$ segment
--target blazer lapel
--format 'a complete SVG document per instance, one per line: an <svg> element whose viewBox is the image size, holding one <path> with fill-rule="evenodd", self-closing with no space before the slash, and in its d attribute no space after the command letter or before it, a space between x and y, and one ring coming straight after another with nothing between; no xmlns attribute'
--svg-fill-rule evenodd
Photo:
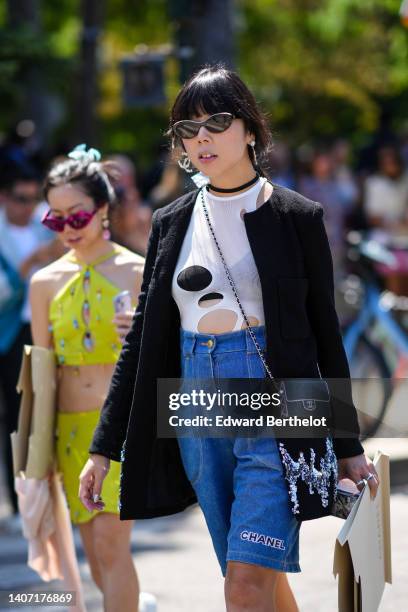
<svg viewBox="0 0 408 612"><path fill-rule="evenodd" d="M274 184L274 189L271 198L256 210L243 216L248 238L262 285L275 282L275 279L286 274L292 275L298 273L301 277L302 267L302 255L299 249L294 227L282 206L281 197L281 187ZM285 253L284 260L279 254ZM293 245L291 249L287 249L289 244Z"/></svg>
<svg viewBox="0 0 408 612"><path fill-rule="evenodd" d="M282 228L282 221L279 206L279 197L278 193L279 187L274 185L274 189L270 199L254 211L244 214L244 221L248 238L261 281L263 283L275 278L281 274L282 270L282 261L276 254L285 252L284 237L284 232Z"/></svg>

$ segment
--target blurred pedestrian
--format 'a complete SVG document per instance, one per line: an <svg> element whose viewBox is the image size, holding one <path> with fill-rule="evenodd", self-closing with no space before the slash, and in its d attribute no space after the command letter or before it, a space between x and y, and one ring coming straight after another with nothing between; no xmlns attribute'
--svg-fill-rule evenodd
<svg viewBox="0 0 408 612"><path fill-rule="evenodd" d="M314 153L311 163L310 173L300 178L299 183L299 190L301 194L314 201L318 201L323 207L325 215L325 225L332 254L335 278L339 279L344 275L345 241L346 221L355 204L354 193L352 197L350 191L336 178L333 159L328 150L319 150Z"/></svg>
<svg viewBox="0 0 408 612"><path fill-rule="evenodd" d="M408 233L408 173L405 169L400 150L396 146L388 145L379 148L377 155L377 172L366 179L364 186L364 209L371 227L379 227L392 232Z"/></svg>
<svg viewBox="0 0 408 612"><path fill-rule="evenodd" d="M113 370L125 336L130 328L135 303L140 289L144 262L143 258L112 242L109 233L109 211L114 202L114 191L110 180L114 169L110 162L100 162L100 152L81 145L69 154L69 158L53 166L46 177L44 191L49 206L42 223L57 234L62 243L69 251L54 263L40 270L32 277L30 294L33 313L32 330L35 345L54 349L58 366L57 395L57 468L61 472L72 523L78 526L93 579L104 596L104 611L138 611L139 585L130 550L131 521L120 522L118 504L120 464L113 461L109 471L102 462L95 467L107 476L103 501L98 499L91 512L82 505L78 498L79 477ZM119 296L126 310L115 313L114 301L125 289L129 291L128 302Z"/></svg>
<svg viewBox="0 0 408 612"><path fill-rule="evenodd" d="M10 438L9 434L16 429L18 419L19 399L16 389L24 344L31 344L30 324L31 314L27 291L29 279L33 272L59 256L62 251L51 232L41 224L39 213L39 177L33 168L14 162L9 162L0 177L0 384L4 402L4 425L2 429L2 454L6 469L6 483L14 517L17 518L18 509L14 483ZM13 526L13 517L10 517L9 526Z"/></svg>
<svg viewBox="0 0 408 612"><path fill-rule="evenodd" d="M186 181L182 171L173 156L172 152L169 152L166 157L162 161L162 169L159 180L149 192L148 195L148 199L153 209L161 208L186 192L185 185ZM188 179L190 189L192 185Z"/></svg>
<svg viewBox="0 0 408 612"><path fill-rule="evenodd" d="M282 186L291 189L295 189L295 178L291 156L290 147L285 143L276 143L269 154L269 158L267 162L270 168L270 176L273 181Z"/></svg>
<svg viewBox="0 0 408 612"><path fill-rule="evenodd" d="M369 476L373 494L377 488L375 470L357 439L250 437L201 437L158 438L157 378L183 378L182 386L201 378L263 378L271 371L276 378L324 376L350 378L334 305L332 259L322 219L323 207L290 190L267 181L257 160L271 145L268 125L253 96L237 74L217 65L199 70L182 88L172 108L169 133L181 166L188 171L199 170L211 181L154 213L139 304L111 384L90 449L91 453L81 477L81 500L92 507L92 496L100 494L104 476L99 467L122 455L121 518L148 518L179 512L197 500L204 513L225 582L226 607L229 611L298 610L286 573L299 571L299 522L330 514L337 478L349 475L356 483Z"/></svg>
<svg viewBox="0 0 408 612"><path fill-rule="evenodd" d="M137 183L135 165L127 156L121 155L115 155L111 157L118 169L117 176L114 181L114 185L116 197L116 203L111 212L111 231L113 240L131 250L143 256L145 255L147 246L148 238L151 226L151 219L152 213L151 209L147 204L143 203Z"/></svg>
<svg viewBox="0 0 408 612"><path fill-rule="evenodd" d="M364 187L364 209L367 217L368 225L373 229L370 233L372 239L382 241L394 252L395 264L391 266L384 264L376 264L376 269L383 275L385 287L398 295L408 296L408 250L406 246L408 233L408 173L405 169L401 153L398 147L394 145L387 145L379 148L377 155L377 172L366 179ZM405 245L399 240L402 236Z"/></svg>
<svg viewBox="0 0 408 612"><path fill-rule="evenodd" d="M342 193L346 206L351 208L357 202L359 193L358 187L350 165L350 158L351 154L349 142L344 139L337 139L334 143L331 149L331 155L333 162L333 177L337 183Z"/></svg>

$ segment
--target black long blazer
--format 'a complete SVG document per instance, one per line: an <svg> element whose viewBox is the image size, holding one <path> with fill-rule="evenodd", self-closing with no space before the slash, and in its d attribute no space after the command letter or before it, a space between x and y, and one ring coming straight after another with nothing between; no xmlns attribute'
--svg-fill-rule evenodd
<svg viewBox="0 0 408 612"><path fill-rule="evenodd" d="M194 190L154 213L139 301L131 329L128 334L112 378L110 387L89 451L122 462L120 494L120 519L149 518L179 512L196 501L194 492L185 474L176 439L160 439L156 437L156 378L180 378L180 318L178 308L171 294L172 277L198 192ZM274 184L273 196L256 210L244 215L244 223L261 282L265 320L268 362L275 377L318 377L318 363L322 377L349 378L349 369L341 338L334 302L332 259L324 226L322 206L295 192ZM303 520L329 515L336 482L333 473L329 478L326 504L322 504L322 496L309 491L309 482L297 478L299 508L297 518ZM315 467L321 469L320 459L327 460L324 439L292 439L282 441L295 462L302 450L309 463L311 452L315 454ZM359 455L363 449L358 439L334 439L334 447L337 458Z"/></svg>

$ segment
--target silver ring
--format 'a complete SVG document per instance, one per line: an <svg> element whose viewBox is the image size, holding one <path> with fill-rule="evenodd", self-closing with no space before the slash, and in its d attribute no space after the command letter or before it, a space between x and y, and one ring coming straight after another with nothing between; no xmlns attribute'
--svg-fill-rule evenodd
<svg viewBox="0 0 408 612"><path fill-rule="evenodd" d="M374 478L376 479L375 475L372 473L371 473L368 475L363 479L359 480L356 484L357 486L362 485L364 485L365 486L370 479Z"/></svg>

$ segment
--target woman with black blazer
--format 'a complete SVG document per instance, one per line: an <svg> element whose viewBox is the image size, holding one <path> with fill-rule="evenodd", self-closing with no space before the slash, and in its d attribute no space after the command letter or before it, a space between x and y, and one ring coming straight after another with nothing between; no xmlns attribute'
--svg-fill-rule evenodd
<svg viewBox="0 0 408 612"><path fill-rule="evenodd" d="M264 378L268 367L275 378L335 378L350 379L334 303L332 259L323 222L323 207L260 176L257 159L267 150L271 139L266 122L251 93L237 74L220 66L201 69L182 88L172 108L169 134L183 169L197 168L211 181L154 213L139 303L115 372L80 480L80 497L89 510L99 505L103 481L111 460L122 461L120 515L123 520L161 516L181 511L198 500L203 511L225 580L226 608L231 612L246 610L298 610L285 573L300 571L298 556L300 522L330 514L338 478L349 477L360 486L366 479L374 496L379 480L357 437L295 438L160 438L157 434L157 378ZM357 429L356 412L352 402L348 417Z"/></svg>

